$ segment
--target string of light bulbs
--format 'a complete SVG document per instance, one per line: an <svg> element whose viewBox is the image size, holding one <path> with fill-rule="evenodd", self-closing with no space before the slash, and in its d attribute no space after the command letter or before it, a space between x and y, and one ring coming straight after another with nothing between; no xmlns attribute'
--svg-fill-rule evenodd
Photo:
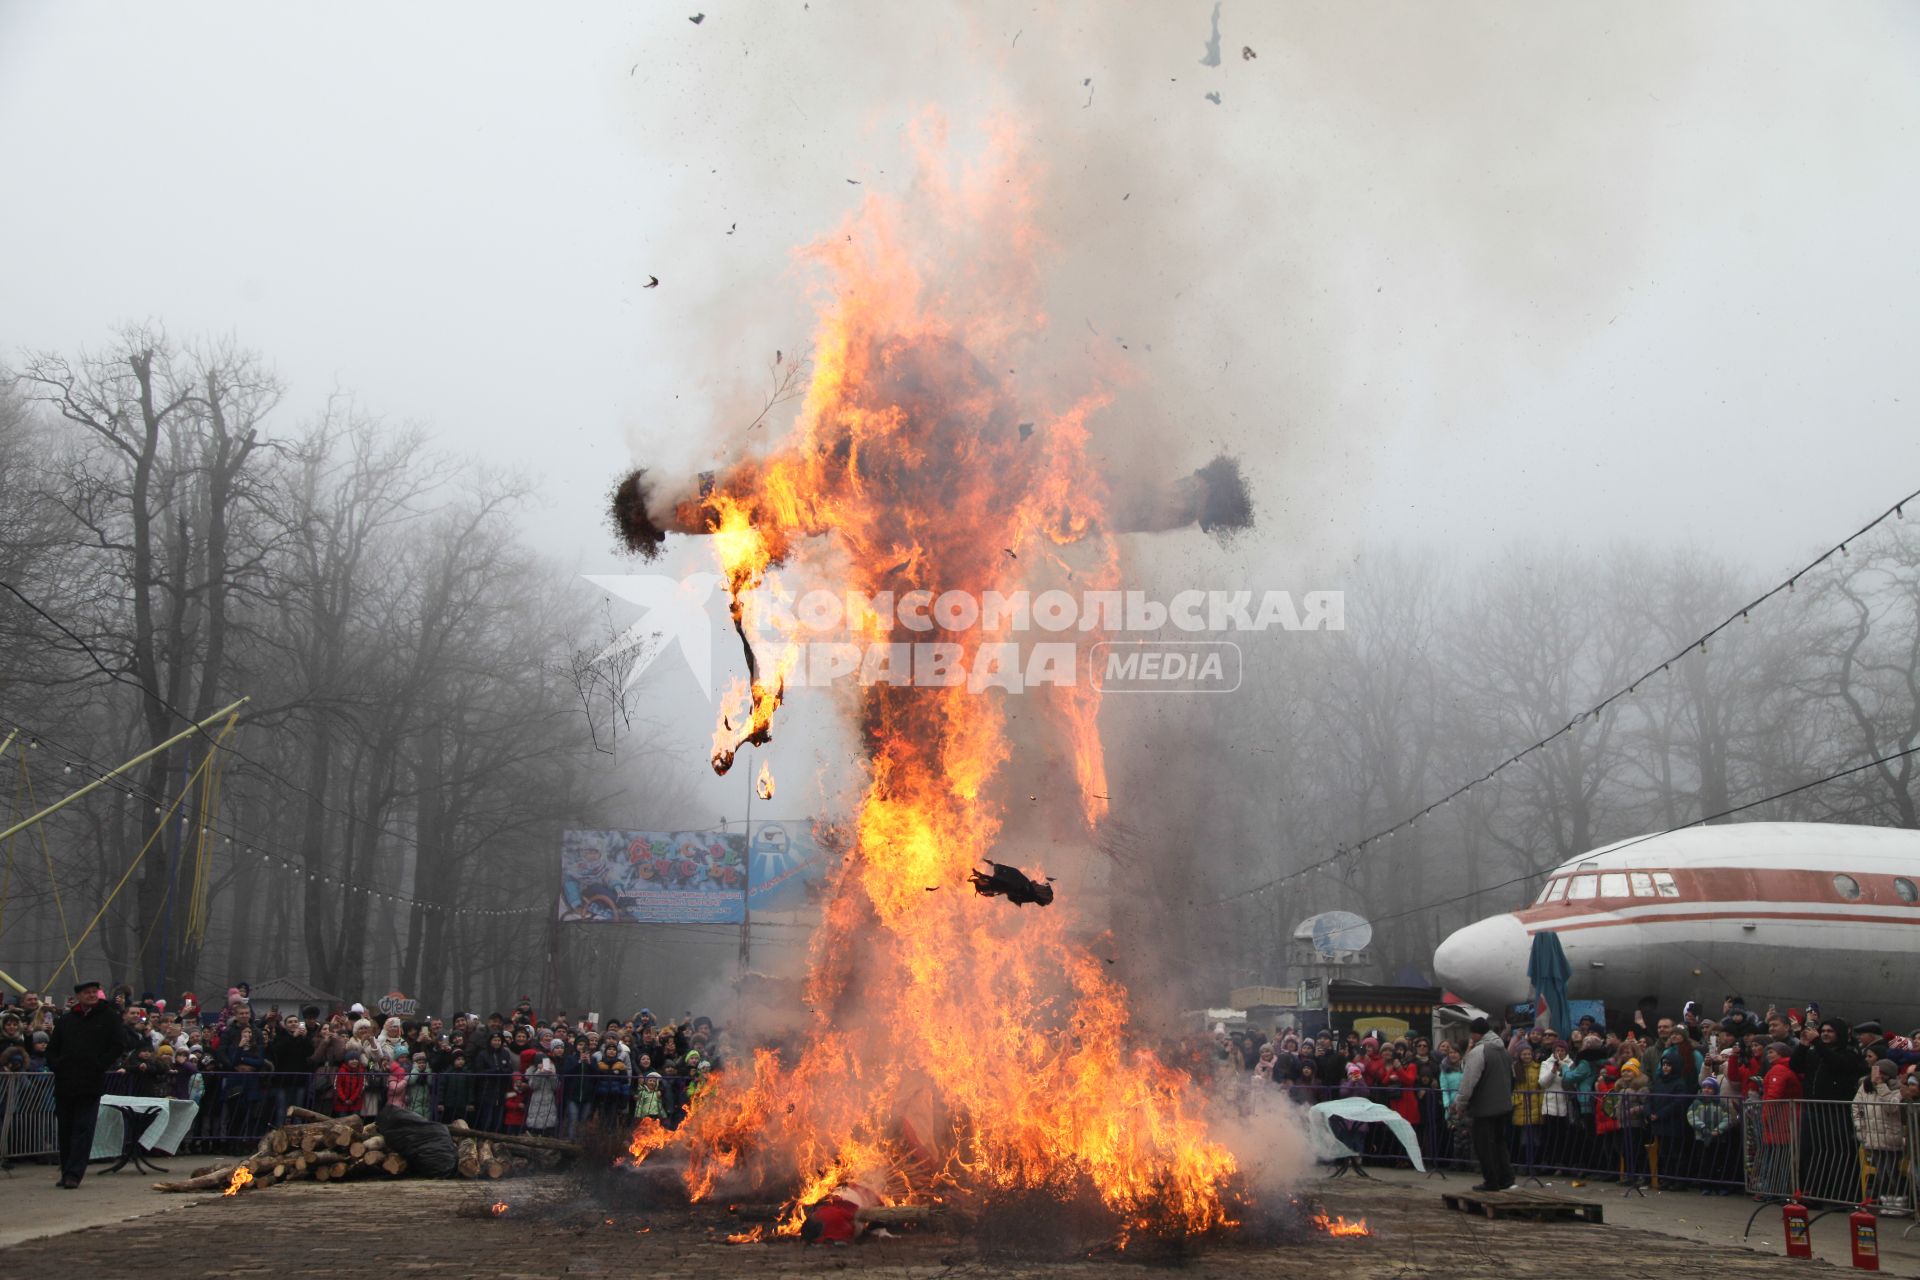
<svg viewBox="0 0 1920 1280"><path fill-rule="evenodd" d="M1793 593L1799 580L1836 556L1848 557L1850 545L1890 519L1904 519L1904 507L1920 498L1920 490L1915 490L1767 591L1730 613L1726 618L1670 656L1536 742L1512 754L1482 774L1413 813L1353 843L1337 845L1334 852L1304 866L1255 885L1197 905L1196 910L1214 907L1267 891L1291 881L1315 873L1384 843L1509 768L1601 715L1613 703L1636 694L1641 685L1669 671L1674 664L1696 653L1704 655L1713 639L1733 624L1750 620L1750 612L1778 596Z"/></svg>
<svg viewBox="0 0 1920 1280"><path fill-rule="evenodd" d="M290 872L296 877L328 887L337 887L363 897L450 916L481 918L500 918L533 914L552 909L549 903L506 909L457 907L369 886L342 877L313 872L235 824L225 823L216 818L197 824L221 837L228 848L237 847L245 853L259 856L269 870ZM106 767L65 744L9 719L4 721L19 728L26 751L38 751L43 743L60 755L64 773L71 773L76 767L124 795L152 806L157 814L171 802L171 797L157 797L122 775L110 775Z"/></svg>

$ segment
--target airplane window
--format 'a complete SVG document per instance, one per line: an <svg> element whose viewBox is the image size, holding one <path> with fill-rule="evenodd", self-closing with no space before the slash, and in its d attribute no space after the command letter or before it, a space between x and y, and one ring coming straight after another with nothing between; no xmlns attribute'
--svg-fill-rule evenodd
<svg viewBox="0 0 1920 1280"><path fill-rule="evenodd" d="M1679 898L1680 894L1673 876L1669 873L1663 872L1655 872L1653 876L1655 886L1659 896L1663 898Z"/></svg>
<svg viewBox="0 0 1920 1280"><path fill-rule="evenodd" d="M1653 884L1653 878L1650 873L1636 872L1630 874L1630 879L1633 896L1650 898L1656 896Z"/></svg>
<svg viewBox="0 0 1920 1280"><path fill-rule="evenodd" d="M1624 898L1629 896L1627 875L1623 873L1606 873L1599 877L1599 896L1603 898Z"/></svg>
<svg viewBox="0 0 1920 1280"><path fill-rule="evenodd" d="M1905 878L1895 878L1894 885L1897 893L1903 902L1914 903L1920 896L1913 881Z"/></svg>
<svg viewBox="0 0 1920 1280"><path fill-rule="evenodd" d="M1546 901L1557 902L1565 897L1567 890L1568 880L1563 877L1552 880L1548 885Z"/></svg>
<svg viewBox="0 0 1920 1280"><path fill-rule="evenodd" d="M1577 875L1571 878L1567 897L1571 901L1592 899L1596 893L1596 877L1592 875Z"/></svg>
<svg viewBox="0 0 1920 1280"><path fill-rule="evenodd" d="M1552 885L1550 881L1548 884L1543 886L1536 899L1535 906L1547 902L1551 889Z"/></svg>
<svg viewBox="0 0 1920 1280"><path fill-rule="evenodd" d="M1859 884L1853 877L1845 874L1838 874L1833 877L1833 884L1837 892L1843 897L1849 899L1858 899L1861 893Z"/></svg>

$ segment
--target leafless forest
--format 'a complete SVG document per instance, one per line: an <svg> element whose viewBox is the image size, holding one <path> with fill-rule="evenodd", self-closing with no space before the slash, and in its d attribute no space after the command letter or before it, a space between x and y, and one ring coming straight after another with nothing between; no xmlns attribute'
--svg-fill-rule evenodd
<svg viewBox="0 0 1920 1280"><path fill-rule="evenodd" d="M285 973L352 995L395 984L433 1006L539 990L546 970L556 834L567 826L638 825L671 802L672 769L649 770L650 728L614 695L619 676L587 664L609 622L593 593L530 551L517 523L524 494L514 477L492 474L342 395L313 421L293 421L264 355L130 329L85 352L21 354L0 410L0 714L26 745L0 758L10 813L25 813L249 696L240 727L218 751L219 719L6 847L0 944L37 981L53 971L124 876L78 959L168 990ZM1239 693L1108 710L1115 808L1105 846L1147 892L1117 908L1118 921L1169 941L1181 999L1269 977L1293 925L1314 910L1345 907L1373 917L1378 975L1422 970L1447 929L1528 894L1530 877L1601 842L1713 815L1920 741L1920 535L1896 519L1563 738L1393 838L1304 875L1291 874L1425 805L1562 726L1774 583L1713 550L1527 544L1474 564L1407 546L1376 547L1348 568L1345 632L1269 634L1250 647ZM1741 814L1920 826L1910 756ZM620 970L619 942L595 962Z"/></svg>

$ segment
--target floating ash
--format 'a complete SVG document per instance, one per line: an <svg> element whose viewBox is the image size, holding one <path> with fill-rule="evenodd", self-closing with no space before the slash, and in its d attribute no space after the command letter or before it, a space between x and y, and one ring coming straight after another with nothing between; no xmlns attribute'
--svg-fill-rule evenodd
<svg viewBox="0 0 1920 1280"><path fill-rule="evenodd" d="M1072 813L1091 833L1106 813L1108 790L1095 689L1086 683L1028 688L1015 737L1008 698L956 684L878 682L857 691L866 783L813 940L805 996L812 1018L793 1057L766 1048L718 1073L675 1131L644 1120L630 1137L628 1171L671 1170L692 1202L778 1201L777 1236L796 1235L847 1187L866 1187L881 1209L942 1203L1015 1248L1038 1217L1061 1225L1063 1242L1185 1240L1238 1227L1235 1157L1208 1133L1195 1086L1132 1035L1128 994L1085 941L1103 926L1067 910L1004 912L964 887L1044 906L1053 887L993 858L1007 838L1006 776L1048 758L1071 770ZM1146 499L1111 506L1094 426L1111 399L1096 361L1027 379L1016 398L1000 371L1045 366L1063 348L1046 342L1036 267L1048 250L1032 223L1031 166L1002 128L988 161L952 164L937 123L920 132L921 175L898 197L868 187L857 215L807 252L826 273L804 402L790 433L682 495L653 494L641 472L616 493L617 521L642 554L673 530L709 534L749 669L726 695L711 761L723 773L744 744L767 742L799 647L762 602L790 591L782 573L831 580L836 597L1120 590L1118 534L1130 528L1233 527L1251 514L1237 466L1224 459ZM908 637L950 646L964 671L1011 630L981 614Z"/></svg>

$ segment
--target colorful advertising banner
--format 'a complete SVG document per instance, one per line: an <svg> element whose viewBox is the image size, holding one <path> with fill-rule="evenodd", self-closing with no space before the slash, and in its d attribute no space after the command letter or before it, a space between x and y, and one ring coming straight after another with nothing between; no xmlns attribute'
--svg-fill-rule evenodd
<svg viewBox="0 0 1920 1280"><path fill-rule="evenodd" d="M557 907L561 921L641 923L739 923L747 903L749 855L751 859L751 905L754 910L783 910L802 904L826 867L809 821L754 821L751 843L744 831L565 831L561 851L561 898Z"/></svg>

